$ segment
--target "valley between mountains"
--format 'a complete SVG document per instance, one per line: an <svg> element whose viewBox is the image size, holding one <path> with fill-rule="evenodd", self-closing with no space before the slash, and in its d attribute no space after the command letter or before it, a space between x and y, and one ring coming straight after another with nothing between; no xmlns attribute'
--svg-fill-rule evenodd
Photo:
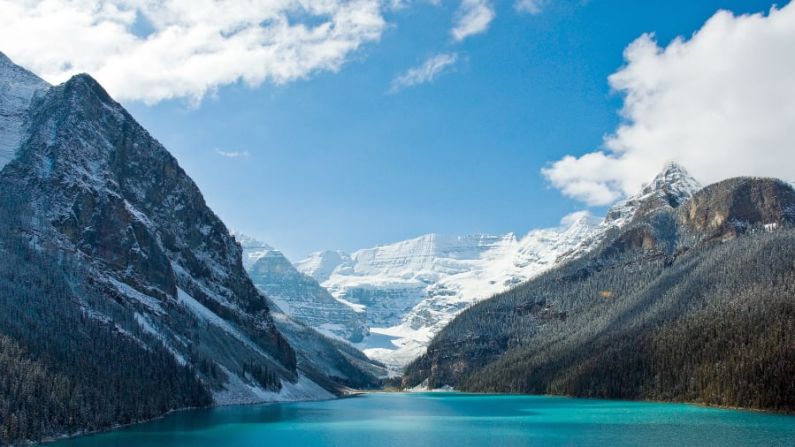
<svg viewBox="0 0 795 447"><path fill-rule="evenodd" d="M328 399L387 385L424 390L448 387L475 392L525 393L692 402L781 411L795 411L795 191L789 183L767 178L734 178L703 186L676 163L667 164L643 189L614 205L602 219L581 212L564 217L558 227L532 230L525 234L449 236L433 234L352 252L320 251L294 264L268 243L231 231L206 204L200 190L174 157L89 75L77 75L61 85L50 85L0 53L0 369L0 443L17 443L88 432L151 419L178 409L231 404Z"/></svg>

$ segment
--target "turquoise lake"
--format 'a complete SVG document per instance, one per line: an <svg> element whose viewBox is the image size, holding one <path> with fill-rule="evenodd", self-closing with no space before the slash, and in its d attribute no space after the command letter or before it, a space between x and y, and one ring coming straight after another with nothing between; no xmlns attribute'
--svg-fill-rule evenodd
<svg viewBox="0 0 795 447"><path fill-rule="evenodd" d="M106 433L63 441L53 444L60 447L117 446L199 446L336 446L345 447L376 446L380 447L403 446L413 447L522 446L789 446L795 445L795 416L707 408L691 405L576 399L540 396L473 395L454 393L376 393L341 400L329 401L227 407L181 412L160 420Z"/></svg>

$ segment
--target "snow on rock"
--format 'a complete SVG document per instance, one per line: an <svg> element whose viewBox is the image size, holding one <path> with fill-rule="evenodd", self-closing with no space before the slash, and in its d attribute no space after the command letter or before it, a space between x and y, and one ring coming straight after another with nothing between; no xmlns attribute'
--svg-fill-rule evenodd
<svg viewBox="0 0 795 447"><path fill-rule="evenodd" d="M23 135L24 118L33 98L47 89L49 85L37 76L12 62L0 51L0 169L15 157Z"/></svg>
<svg viewBox="0 0 795 447"><path fill-rule="evenodd" d="M362 307L334 297L312 277L298 271L281 252L250 237L236 233L235 237L243 248L243 257L247 272L256 286L281 310L293 318L333 338L339 338L353 342L360 342L368 331Z"/></svg>
<svg viewBox="0 0 795 447"><path fill-rule="evenodd" d="M670 205L675 207L685 202L694 194L702 188L701 184L686 171L682 166L675 163L668 163L660 173L649 183L645 185L640 192L628 197L612 207L607 214L606 223L613 226L622 226L629 222L639 214L643 214L659 206Z"/></svg>
<svg viewBox="0 0 795 447"><path fill-rule="evenodd" d="M236 231L232 231L230 232L241 246L243 250L243 257L242 259L244 268L248 271L258 260L275 249L272 247L254 238Z"/></svg>
<svg viewBox="0 0 795 447"><path fill-rule="evenodd" d="M447 236L431 234L408 240L357 251L350 255L338 252L319 252L296 264L298 269L320 281L336 298L364 307L371 335L356 345L370 357L398 371L423 353L433 337L459 313L474 304L526 281L566 261L577 257L596 247L610 230L628 224L637 214L651 212L658 206L677 206L690 198L701 186L681 166L670 164L640 192L615 205L604 220L597 220L585 211L565 216L559 227L534 230L519 239L515 234L494 235Z"/></svg>
<svg viewBox="0 0 795 447"><path fill-rule="evenodd" d="M326 281L334 271L341 265L350 265L351 261L350 255L341 251L332 251L328 250L311 254L309 257L296 263L296 268L320 282Z"/></svg>

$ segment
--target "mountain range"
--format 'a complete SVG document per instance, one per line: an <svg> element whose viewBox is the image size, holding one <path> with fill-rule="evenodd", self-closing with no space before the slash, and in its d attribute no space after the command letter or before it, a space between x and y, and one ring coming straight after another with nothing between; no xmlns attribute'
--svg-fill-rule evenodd
<svg viewBox="0 0 795 447"><path fill-rule="evenodd" d="M575 213L563 219L559 227L534 230L520 238L511 233L503 235L446 236L431 234L400 242L357 251L350 255L337 251L317 252L296 264L297 269L314 278L338 300L351 304L363 312L371 335L357 345L369 356L398 371L424 353L431 339L458 314L474 304L518 285L552 268L586 253L598 245L609 231L622 227L635 216L646 213L650 203L679 203L687 200L702 186L680 166L670 163L643 189L612 207L601 222L585 212Z"/></svg>
<svg viewBox="0 0 795 447"><path fill-rule="evenodd" d="M584 211L565 217L559 227L534 230L524 235L425 236L352 252L322 251L293 265L280 251L255 239L229 231L173 156L89 75L80 74L54 87L0 54L0 371L0 443L35 441L151 419L178 409L215 405L334 398L356 389L379 388L389 376L406 388L431 389L446 387L479 392L549 393L593 397L669 400L792 411L795 400L795 303L795 190L777 179L736 178L703 187L680 166L671 163L637 193L614 205L600 221Z"/></svg>

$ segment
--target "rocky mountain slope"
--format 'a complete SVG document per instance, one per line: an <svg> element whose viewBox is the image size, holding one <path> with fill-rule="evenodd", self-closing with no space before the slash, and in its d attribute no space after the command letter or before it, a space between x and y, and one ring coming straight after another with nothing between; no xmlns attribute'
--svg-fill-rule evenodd
<svg viewBox="0 0 795 447"><path fill-rule="evenodd" d="M36 439L47 435L94 429L153 417L173 409L208 404L327 398L347 383L336 380L345 374L324 375L330 366L294 349L278 329L266 298L252 283L242 266L242 249L219 219L206 205L200 192L174 158L88 75L77 75L64 84L50 87L0 54L0 105L3 154L10 156L0 174L0 363L17 375L0 385L0 436L4 439ZM318 335L312 349L333 352L333 343ZM306 327L298 327L289 336L295 338ZM355 358L348 349L339 356Z"/></svg>
<svg viewBox="0 0 795 447"><path fill-rule="evenodd" d="M649 203L679 203L687 200L701 186L682 168L672 163L641 191L613 207L604 221L599 222L585 213L576 213L563 220L558 228L533 230L521 239L512 234L500 236L478 235L462 237L443 236L432 234L401 242L358 251L350 255L338 252L319 252L298 263L298 269L315 278L337 298L358 305L365 311L372 335L360 345L368 355L398 370L423 353L431 339L459 313L476 303L528 280L568 260L576 258L597 246L609 231L624 226L637 214L644 214Z"/></svg>
<svg viewBox="0 0 795 447"><path fill-rule="evenodd" d="M313 278L298 271L281 252L259 241L241 234L234 234L243 248L244 265L256 287L263 291L274 304L285 314L329 336L343 339L353 343L360 342L369 333L365 320L365 314L359 309L336 299Z"/></svg>
<svg viewBox="0 0 795 447"><path fill-rule="evenodd" d="M626 224L607 233L597 249L464 312L435 337L426 354L407 367L404 385L435 387L450 385L463 390L555 394L617 398L691 401L711 404L785 410L795 409L795 388L791 379L795 371L795 260L795 192L790 185L774 179L736 178L705 187L687 200L669 200L681 194L670 188L653 187L660 193L648 194L635 203L636 212L621 216Z"/></svg>
<svg viewBox="0 0 795 447"><path fill-rule="evenodd" d="M0 169L13 159L19 146L26 113L34 97L43 93L49 86L46 82L21 67L16 65L0 51Z"/></svg>

